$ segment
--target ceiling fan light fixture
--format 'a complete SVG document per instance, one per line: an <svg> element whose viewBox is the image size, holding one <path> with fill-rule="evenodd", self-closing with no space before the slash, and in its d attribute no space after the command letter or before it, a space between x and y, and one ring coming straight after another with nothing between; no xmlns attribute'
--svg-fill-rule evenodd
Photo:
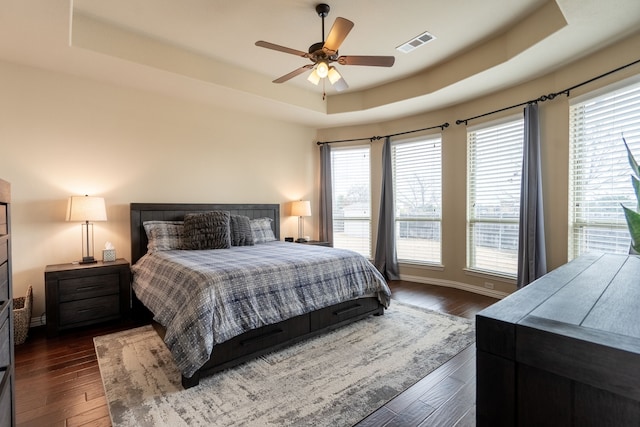
<svg viewBox="0 0 640 427"><path fill-rule="evenodd" d="M327 77L329 71L329 67L327 62L325 61L319 61L317 65L315 70L317 74L320 78L324 78Z"/></svg>
<svg viewBox="0 0 640 427"><path fill-rule="evenodd" d="M307 79L310 82L315 85L318 85L321 79L317 72L316 73L316 69L314 69L309 75Z"/></svg>
<svg viewBox="0 0 640 427"><path fill-rule="evenodd" d="M329 69L328 74L328 78L333 86L338 80L339 81L342 77L335 67L331 66Z"/></svg>

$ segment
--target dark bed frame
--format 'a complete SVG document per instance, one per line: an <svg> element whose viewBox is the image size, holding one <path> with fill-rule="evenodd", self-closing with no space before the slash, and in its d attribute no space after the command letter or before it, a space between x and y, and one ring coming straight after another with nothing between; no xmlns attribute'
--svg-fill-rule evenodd
<svg viewBox="0 0 640 427"><path fill-rule="evenodd" d="M376 297L367 297L341 303L250 331L242 334L216 346L209 359L192 377L182 376L182 384L185 389L199 384L200 378L234 366L302 340L340 327L371 315L383 315L384 309ZM266 217L271 218L275 238L280 239L280 210L278 204L185 204L163 203L132 203L130 207L131 221L131 248L132 264L136 262L147 252L147 239L143 225L143 221L156 220L182 220L185 213L201 211L221 210L228 211L232 214L245 215L252 219ZM133 295L133 312L136 317L151 319L153 314ZM160 336L164 337L165 329L153 321L154 327Z"/></svg>

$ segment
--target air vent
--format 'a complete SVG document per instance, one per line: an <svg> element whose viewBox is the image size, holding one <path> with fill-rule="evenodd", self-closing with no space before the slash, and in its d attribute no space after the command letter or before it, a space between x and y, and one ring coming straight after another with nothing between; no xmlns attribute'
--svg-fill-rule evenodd
<svg viewBox="0 0 640 427"><path fill-rule="evenodd" d="M421 46L436 38L436 37L428 32L424 32L403 44L397 47L396 49L404 53L408 53Z"/></svg>

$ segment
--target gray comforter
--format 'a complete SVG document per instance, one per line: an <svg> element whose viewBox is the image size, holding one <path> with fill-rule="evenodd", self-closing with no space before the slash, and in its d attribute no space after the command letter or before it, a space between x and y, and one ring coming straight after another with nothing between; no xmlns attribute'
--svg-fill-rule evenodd
<svg viewBox="0 0 640 427"><path fill-rule="evenodd" d="M155 320L166 328L165 342L183 375L189 377L208 360L214 346L247 331L361 296L376 294L383 305L389 307L390 291L384 279L369 261L355 252L325 247L276 241L252 246L234 247L227 249L188 251L184 250L162 251L144 255L133 267L133 290L142 303L153 312Z"/></svg>

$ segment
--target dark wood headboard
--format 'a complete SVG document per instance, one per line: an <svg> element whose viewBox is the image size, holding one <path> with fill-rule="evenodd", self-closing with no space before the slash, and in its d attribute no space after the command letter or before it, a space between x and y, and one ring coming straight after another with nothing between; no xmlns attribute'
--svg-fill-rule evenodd
<svg viewBox="0 0 640 427"><path fill-rule="evenodd" d="M130 203L131 226L131 249L132 265L147 252L147 237L142 224L146 221L155 220L174 221L183 219L185 214L191 212L221 210L228 211L232 214L247 216L252 219L266 217L273 219L272 225L276 239L280 239L280 206L276 204L193 204L171 203Z"/></svg>

